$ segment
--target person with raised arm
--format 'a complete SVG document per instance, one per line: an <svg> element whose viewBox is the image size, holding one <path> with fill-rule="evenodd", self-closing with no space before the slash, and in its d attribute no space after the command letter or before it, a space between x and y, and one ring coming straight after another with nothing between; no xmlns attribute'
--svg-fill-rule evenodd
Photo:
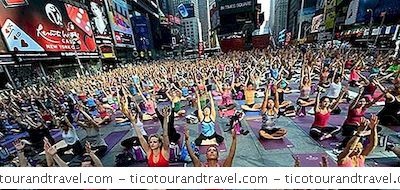
<svg viewBox="0 0 400 190"><path fill-rule="evenodd" d="M96 156L95 152L92 148L89 142L86 142L86 147L85 145L86 152L83 156L81 160L81 167L103 167L103 165L100 159ZM44 139L44 149L46 153L46 154L50 155L55 162L59 167L69 167L69 166L66 162L61 159L57 153L57 151L56 147L51 145L49 141L46 139Z"/></svg>
<svg viewBox="0 0 400 190"><path fill-rule="evenodd" d="M316 99L316 103L314 109L315 110L314 121L310 130L310 136L315 139L320 141L333 137L340 131L340 127L332 126L334 127L328 126L328 122L330 118L331 112L336 109L344 95L347 91L347 89L342 89L340 94L338 98L333 100L331 103L331 101L328 97L324 97L320 98L320 97L322 90L323 89L319 88L318 91Z"/></svg>
<svg viewBox="0 0 400 190"><path fill-rule="evenodd" d="M338 163L337 161L339 167L365 167L365 160L368 155L374 150L377 145L378 141L377 128L379 121L377 116L373 115L370 120L366 119L367 118L362 118L360 127L357 129L357 133L353 136L347 144L343 151L339 154L338 159ZM361 138L365 133L368 128L372 132L369 136L369 144L364 148L362 143L359 142Z"/></svg>
<svg viewBox="0 0 400 190"><path fill-rule="evenodd" d="M278 91L276 90L276 86L274 85L273 89L275 93L274 99L270 97L270 91L267 87L266 89L264 98L261 109L262 119L262 125L259 131L260 138L261 137L265 139L274 140L276 140L281 139L285 137L287 133L287 130L283 128L277 127L275 121L278 117L279 109L279 100Z"/></svg>
<svg viewBox="0 0 400 190"><path fill-rule="evenodd" d="M139 140L140 144L147 156L148 164L149 167L169 167L169 162L170 152L169 143L170 145L168 134L168 119L171 113L170 107L166 107L162 110L162 114L164 118L163 126L163 134L161 138L158 134L153 134L149 135L148 140L146 140L142 133L141 129L134 123L132 123ZM135 117L125 106L122 111L131 121L134 121Z"/></svg>
<svg viewBox="0 0 400 190"><path fill-rule="evenodd" d="M187 125L186 124L185 131L185 144L187 148L189 155L193 162L194 167L232 167L233 163L233 158L234 160L236 150L237 142L237 136L235 131L233 130L231 131L232 137L232 144L231 144L229 153L227 157L222 164L223 165L220 165L219 160L219 152L216 146L212 146L208 147L206 154L206 161L205 163L201 163L199 159L195 154L190 144L189 130Z"/></svg>
<svg viewBox="0 0 400 190"><path fill-rule="evenodd" d="M209 95L211 107L206 107L203 109L201 109L201 105L200 101L196 101L198 104L198 118L201 124L201 133L199 137L195 140L195 145L200 146L206 144L216 144L214 143L220 144L224 139L221 135L217 134L216 129L215 131L216 114L214 102L211 92L209 92ZM197 100L199 100L200 96L196 90L196 92ZM214 140L217 142L204 142L207 141L211 141Z"/></svg>

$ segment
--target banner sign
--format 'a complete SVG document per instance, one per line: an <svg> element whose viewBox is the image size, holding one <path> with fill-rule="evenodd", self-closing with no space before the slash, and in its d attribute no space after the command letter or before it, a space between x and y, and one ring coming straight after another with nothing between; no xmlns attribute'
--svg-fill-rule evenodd
<svg viewBox="0 0 400 190"><path fill-rule="evenodd" d="M115 45L117 47L125 47L136 48L135 45L132 26L131 23L129 16L128 6L126 1L124 0L106 0L106 7L108 12L108 16L110 21L111 28L114 39Z"/></svg>
<svg viewBox="0 0 400 190"><path fill-rule="evenodd" d="M111 58L115 57L113 49L113 43L111 33L111 31L107 17L106 11L105 9L103 0L91 0L93 1L88 1L88 8L89 6L90 10L88 13L91 19L91 23L93 27L94 36L100 52L103 58Z"/></svg>
<svg viewBox="0 0 400 190"><path fill-rule="evenodd" d="M218 6L220 15L233 14L243 12L249 12L254 10L255 8L255 4L254 0L225 0L221 1L218 1L217 6Z"/></svg>
<svg viewBox="0 0 400 190"><path fill-rule="evenodd" d="M92 52L96 52L96 46L89 18L86 10L71 5L57 0L50 0L46 1L40 0L21 0L17 1L1 1L0 10L0 22L1 32L4 38L9 51L12 52L60 52L73 51L77 47L77 51Z"/></svg>
<svg viewBox="0 0 400 190"><path fill-rule="evenodd" d="M323 14L319 14L321 15L318 15L314 17L313 18L312 20L311 33L315 33L320 31L319 30L321 26L321 24L322 26L324 22L323 18Z"/></svg>

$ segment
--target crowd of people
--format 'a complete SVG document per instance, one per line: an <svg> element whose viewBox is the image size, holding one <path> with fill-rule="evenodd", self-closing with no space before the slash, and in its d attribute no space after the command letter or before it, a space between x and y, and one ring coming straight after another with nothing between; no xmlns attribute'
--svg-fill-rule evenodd
<svg viewBox="0 0 400 190"><path fill-rule="evenodd" d="M270 49L227 53L201 60L160 60L144 64L130 65L95 75L31 85L15 90L0 93L0 139L24 133L28 134L14 141L15 153L7 155L1 163L12 163L17 166L72 166L63 159L68 155L79 159L79 166L102 166L101 158L105 156L108 146L100 132L101 128L110 124L129 123L134 131L130 137L120 143L125 149L140 147L143 151L149 167L169 167L171 152L171 144L180 145L186 149L195 167L229 167L233 165L239 133L247 136L248 132L239 116L251 112L259 113L262 121L258 136L267 141L276 141L285 138L288 133L287 127L278 124L281 117L304 117L308 114L313 114L314 122L310 124L309 135L316 141L323 141L334 137L339 134L345 137L338 148L337 165L347 167L357 167L364 166L366 156L373 151L378 142L378 134L383 127L400 125L400 75L399 61L382 52L363 52L355 50L331 49L309 50L292 48L274 50ZM228 155L223 162L219 162L219 152L218 147L225 139L216 125L220 117L228 117L232 118L226 131L231 133L232 139ZM190 142L188 129L184 134L177 131L175 127L175 119L185 117L189 123L198 123L201 129L194 143ZM144 124L147 121L157 121L162 127L162 135L148 133ZM347 111L347 115L342 126L329 126L330 116ZM385 102L381 111L375 115L367 114L369 108L381 101ZM208 146L205 159L202 163L194 149L200 146ZM61 148L57 146L52 133L59 130L65 145ZM393 144L385 142L386 149L400 156L400 148ZM83 130L87 136L82 140L78 137L77 130ZM348 110L341 109L338 105L349 103ZM289 96L298 95L297 101L290 100ZM187 108L193 108L195 112L190 112Z"/></svg>

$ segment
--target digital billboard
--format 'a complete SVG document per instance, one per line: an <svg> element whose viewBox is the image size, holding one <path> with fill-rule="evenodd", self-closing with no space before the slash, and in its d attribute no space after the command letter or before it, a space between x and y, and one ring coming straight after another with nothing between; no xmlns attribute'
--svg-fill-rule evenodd
<svg viewBox="0 0 400 190"><path fill-rule="evenodd" d="M1 1L0 10L0 22L1 32L5 40L5 44L10 52L65 52L74 51L75 47L78 51L89 52L96 52L96 46L89 18L86 10L62 2L57 0L50 0L46 1L40 0L21 0L10 4L6 1ZM76 41L79 45L75 46L73 41Z"/></svg>
<svg viewBox="0 0 400 190"><path fill-rule="evenodd" d="M107 10L113 37L114 37L115 46L118 47L128 47L135 48L135 44L133 35L133 31L131 23L129 16L128 6L126 1L124 0L106 0L106 6Z"/></svg>
<svg viewBox="0 0 400 190"><path fill-rule="evenodd" d="M141 15L139 16L133 16L132 18L132 22L134 26L134 31L136 43L136 46L138 50L147 50L152 49L151 39L150 35L151 33L148 20L145 16Z"/></svg>
<svg viewBox="0 0 400 190"><path fill-rule="evenodd" d="M108 21L106 12L103 0L93 0L86 2L89 4L87 4L90 9L88 13L90 17L96 43L103 58L111 58L115 57L114 53L113 52L113 43L112 39L110 26Z"/></svg>
<svg viewBox="0 0 400 190"><path fill-rule="evenodd" d="M217 1L217 5L219 9L219 13L220 15L233 14L244 12L249 12L254 11L255 7L255 1L253 0L223 0L221 1Z"/></svg>

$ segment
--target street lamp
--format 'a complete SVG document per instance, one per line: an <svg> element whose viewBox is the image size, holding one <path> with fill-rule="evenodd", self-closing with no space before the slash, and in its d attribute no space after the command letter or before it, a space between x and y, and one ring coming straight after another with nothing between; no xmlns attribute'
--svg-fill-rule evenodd
<svg viewBox="0 0 400 190"><path fill-rule="evenodd" d="M367 45L369 42L369 40L372 34L372 30L373 18L373 10L371 9L367 9L367 13L371 14L370 15L369 28L369 34L367 40Z"/></svg>
<svg viewBox="0 0 400 190"><path fill-rule="evenodd" d="M384 21L386 17L386 12L382 12L380 15L382 18L379 28L383 28L382 27L384 23ZM374 47L375 46L380 35L380 34L379 32L375 39L374 43Z"/></svg>

